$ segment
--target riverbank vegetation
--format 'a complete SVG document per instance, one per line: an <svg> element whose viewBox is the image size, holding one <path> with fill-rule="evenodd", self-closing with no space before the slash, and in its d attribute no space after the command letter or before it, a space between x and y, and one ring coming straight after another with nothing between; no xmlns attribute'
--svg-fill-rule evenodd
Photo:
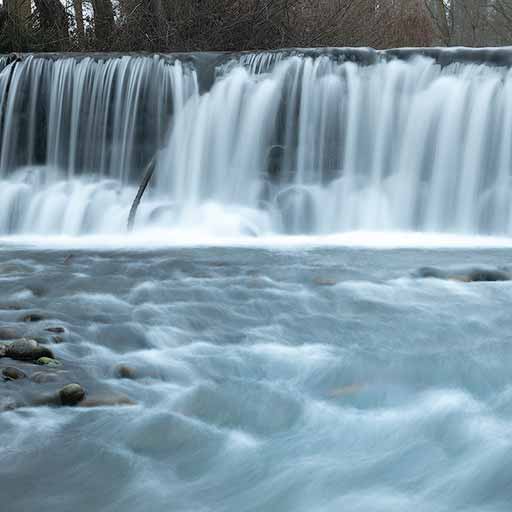
<svg viewBox="0 0 512 512"><path fill-rule="evenodd" d="M157 52L271 49L286 47L355 46L369 46L379 48L407 46L492 46L512 44L512 0L204 0L0 0L0 52L45 51L148 51Z"/></svg>

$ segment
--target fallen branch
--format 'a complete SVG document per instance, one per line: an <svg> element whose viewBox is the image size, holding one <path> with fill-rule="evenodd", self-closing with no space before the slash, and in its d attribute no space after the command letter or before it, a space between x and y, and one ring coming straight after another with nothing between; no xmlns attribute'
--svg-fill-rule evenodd
<svg viewBox="0 0 512 512"><path fill-rule="evenodd" d="M144 173L143 177L136 196L131 207L128 219L128 231L132 231L134 224L137 211L139 205L143 195L150 181L156 167L157 158L157 154L155 154L146 167Z"/></svg>

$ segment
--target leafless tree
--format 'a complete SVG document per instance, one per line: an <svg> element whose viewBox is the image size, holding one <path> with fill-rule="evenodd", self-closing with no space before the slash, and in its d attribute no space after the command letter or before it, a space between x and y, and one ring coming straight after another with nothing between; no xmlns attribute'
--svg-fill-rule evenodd
<svg viewBox="0 0 512 512"><path fill-rule="evenodd" d="M94 34L99 49L104 50L109 49L114 33L114 8L111 0L92 0L92 6L94 13L93 23L94 25Z"/></svg>
<svg viewBox="0 0 512 512"><path fill-rule="evenodd" d="M162 51L247 50L265 48L325 46L371 46L380 48L405 46L456 45L479 46L510 44L512 37L512 0L33 0L34 12L30 12L31 0L0 0L0 19L3 27L0 33L0 51L33 50Z"/></svg>

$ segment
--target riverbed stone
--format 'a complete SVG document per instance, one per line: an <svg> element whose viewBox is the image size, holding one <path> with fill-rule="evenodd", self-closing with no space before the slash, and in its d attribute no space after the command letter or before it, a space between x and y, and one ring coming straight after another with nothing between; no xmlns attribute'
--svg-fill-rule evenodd
<svg viewBox="0 0 512 512"><path fill-rule="evenodd" d="M478 282L493 282L508 281L512 280L512 273L508 271L499 269L478 268L468 269L461 269L458 271L446 270L430 267L425 267L419 269L416 273L417 276L423 278L436 278L467 283Z"/></svg>
<svg viewBox="0 0 512 512"><path fill-rule="evenodd" d="M25 315L20 318L20 321L28 323L42 322L41 321L45 320L45 318L42 314L38 313L32 313Z"/></svg>
<svg viewBox="0 0 512 512"><path fill-rule="evenodd" d="M13 381L23 379L27 376L24 372L19 369L15 367L7 367L2 369L2 375L5 380Z"/></svg>
<svg viewBox="0 0 512 512"><path fill-rule="evenodd" d="M129 379L133 380L137 378L137 370L134 368L125 364L120 364L116 366L114 370L115 374L118 378L125 379Z"/></svg>
<svg viewBox="0 0 512 512"><path fill-rule="evenodd" d="M36 372L31 375L30 380L38 384L45 384L49 383L56 382L59 380L59 375L54 372L42 371L40 372Z"/></svg>
<svg viewBox="0 0 512 512"><path fill-rule="evenodd" d="M61 362L53 358L49 357L41 357L37 359L36 363L39 365L53 367L61 366L62 364Z"/></svg>
<svg viewBox="0 0 512 512"><path fill-rule="evenodd" d="M64 328L60 326L57 326L53 327L49 327L44 330L53 334L63 334L66 332L65 328Z"/></svg>
<svg viewBox="0 0 512 512"><path fill-rule="evenodd" d="M6 356L16 360L27 361L35 361L43 357L47 357L54 358L52 351L48 348L31 339L22 338L22 339L17 340L6 346L5 353Z"/></svg>
<svg viewBox="0 0 512 512"><path fill-rule="evenodd" d="M85 398L86 394L84 389L81 385L76 383L72 383L65 386L59 390L58 394L62 405L71 406L77 405L79 403Z"/></svg>

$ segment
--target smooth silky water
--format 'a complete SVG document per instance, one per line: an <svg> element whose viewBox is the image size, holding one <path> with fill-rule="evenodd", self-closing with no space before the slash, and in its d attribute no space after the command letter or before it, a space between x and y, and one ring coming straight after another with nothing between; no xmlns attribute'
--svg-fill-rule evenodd
<svg viewBox="0 0 512 512"><path fill-rule="evenodd" d="M351 511L508 512L512 506L512 282L467 282L419 277L418 268L428 266L459 277L472 268L511 270L512 75L508 64L487 62L452 51L426 56L414 51L399 57L370 50L308 53L297 51L269 54L132 57L25 56L16 65L0 57L0 327L12 327L25 312L44 312L48 325L63 325L68 333L63 344L51 346L58 358L78 365L85 379L132 398L136 406L87 408L25 407L0 414L0 510L46 511L321 512ZM127 216L145 164L157 153L157 170L139 209L134 233L126 233ZM138 380L115 378L119 362L135 367ZM16 383L1 383L0 389L15 392Z"/></svg>

